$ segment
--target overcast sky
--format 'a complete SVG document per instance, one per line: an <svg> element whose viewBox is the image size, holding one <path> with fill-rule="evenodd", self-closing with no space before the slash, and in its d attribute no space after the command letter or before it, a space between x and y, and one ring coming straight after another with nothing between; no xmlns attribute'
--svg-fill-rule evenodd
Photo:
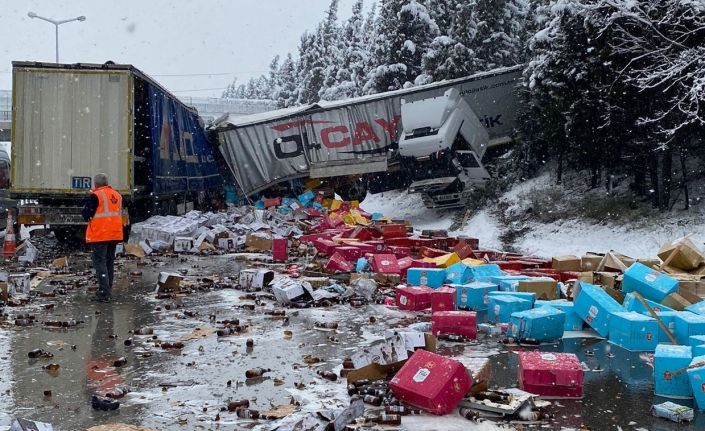
<svg viewBox="0 0 705 431"><path fill-rule="evenodd" d="M313 29L324 16L330 0L47 0L0 0L0 89L11 89L11 64L12 60L53 62L55 58L54 26L50 23L28 17L27 12L32 11L42 16L59 20L84 15L87 21L66 23L59 27L59 54L61 63L102 63L109 60L119 63L129 63L149 74L179 96L220 96L223 89L237 76L239 82L267 71L270 62L275 54L295 53L299 37L304 30ZM340 0L340 19L349 18L354 0ZM219 74L198 76L163 76L185 74Z"/></svg>

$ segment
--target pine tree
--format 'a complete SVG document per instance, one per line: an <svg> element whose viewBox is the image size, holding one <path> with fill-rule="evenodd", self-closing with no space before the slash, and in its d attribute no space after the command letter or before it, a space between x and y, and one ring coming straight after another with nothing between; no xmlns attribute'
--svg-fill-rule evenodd
<svg viewBox="0 0 705 431"><path fill-rule="evenodd" d="M268 92L266 99L276 99L275 94L278 94L282 83L281 82L279 72L280 65L279 64L280 60L280 56L276 55L274 59L270 62L269 73L267 78L268 86Z"/></svg>
<svg viewBox="0 0 705 431"><path fill-rule="evenodd" d="M277 75L277 81L279 84L272 98L276 100L278 108L286 108L296 105L298 98L297 87L297 73L296 64L291 53L290 52L282 63Z"/></svg>
<svg viewBox="0 0 705 431"><path fill-rule="evenodd" d="M477 27L476 42L473 47L481 69L488 70L499 67L519 64L522 60L524 49L522 41L524 34L523 25L526 14L526 3L522 0L473 0L472 8Z"/></svg>
<svg viewBox="0 0 705 431"><path fill-rule="evenodd" d="M450 29L454 18L460 7L468 5L468 0L426 0L426 6L429 14L439 28L439 32L441 36L445 35L450 37Z"/></svg>
<svg viewBox="0 0 705 431"><path fill-rule="evenodd" d="M368 74L368 79L364 89L365 94L388 91L410 86L421 73L421 60L439 31L437 26L424 6L415 0L383 0L380 4L380 11L376 24L375 50L372 55L372 63L377 66Z"/></svg>
<svg viewBox="0 0 705 431"><path fill-rule="evenodd" d="M451 20L447 35L437 37L433 42L429 50L423 58L423 74L417 80L417 85L446 79L452 79L469 75L477 71L478 66L472 46L475 42L475 38L477 31L477 24L474 20L472 5L468 2L460 2L457 6Z"/></svg>

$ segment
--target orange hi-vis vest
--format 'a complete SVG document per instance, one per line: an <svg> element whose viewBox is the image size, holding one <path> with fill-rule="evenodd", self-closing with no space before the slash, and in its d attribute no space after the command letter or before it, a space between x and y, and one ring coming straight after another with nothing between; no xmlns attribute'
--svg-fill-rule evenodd
<svg viewBox="0 0 705 431"><path fill-rule="evenodd" d="M103 186L94 190L92 194L96 196L98 200L98 206L94 216L89 221L86 232L86 242L91 243L111 241L123 241L122 196L109 186Z"/></svg>

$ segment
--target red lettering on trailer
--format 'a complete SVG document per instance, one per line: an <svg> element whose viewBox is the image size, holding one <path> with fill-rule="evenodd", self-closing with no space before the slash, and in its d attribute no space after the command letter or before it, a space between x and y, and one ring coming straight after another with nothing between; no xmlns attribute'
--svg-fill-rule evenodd
<svg viewBox="0 0 705 431"><path fill-rule="evenodd" d="M400 122L401 118L398 114L390 121L381 118L374 121L386 130L389 136L391 141L396 141L396 136L399 120Z"/></svg>
<svg viewBox="0 0 705 431"><path fill-rule="evenodd" d="M377 144L380 140L369 123L366 122L356 123L355 131L353 139L353 145L360 145L364 142L373 141Z"/></svg>
<svg viewBox="0 0 705 431"><path fill-rule="evenodd" d="M339 148L347 146L350 144L349 132L347 127L342 125L338 126L330 127L322 129L320 133L322 142L325 147L330 148ZM336 138L330 136L334 134L341 134L344 136L336 140L331 140Z"/></svg>

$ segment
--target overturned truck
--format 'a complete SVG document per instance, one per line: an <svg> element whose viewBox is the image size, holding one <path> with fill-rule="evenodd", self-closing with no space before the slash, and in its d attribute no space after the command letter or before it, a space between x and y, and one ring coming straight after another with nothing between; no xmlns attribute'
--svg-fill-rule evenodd
<svg viewBox="0 0 705 431"><path fill-rule="evenodd" d="M242 117L227 116L216 120L212 127L225 160L233 174L240 192L247 195L263 192L277 184L303 178L320 179L347 200L363 199L368 190L373 193L407 186L411 192L422 193L426 207L445 208L462 206L468 193L489 178L486 159L489 153L501 152L512 140L518 102L516 88L521 76L522 66L498 69L468 77L374 95L333 102L325 102Z"/></svg>

